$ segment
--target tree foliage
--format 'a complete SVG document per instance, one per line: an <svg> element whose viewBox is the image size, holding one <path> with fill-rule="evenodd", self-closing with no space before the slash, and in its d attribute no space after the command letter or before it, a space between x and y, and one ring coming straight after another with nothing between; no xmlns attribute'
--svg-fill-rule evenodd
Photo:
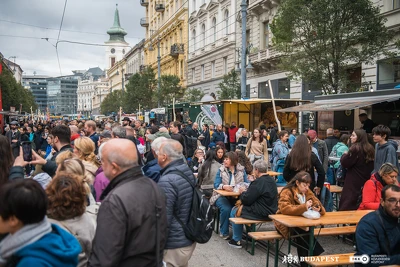
<svg viewBox="0 0 400 267"><path fill-rule="evenodd" d="M240 99L241 97L241 86L239 77L238 73L236 73L234 69L227 74L223 76L223 81L220 82L219 85L220 90L217 93L219 99L234 99L236 98Z"/></svg>
<svg viewBox="0 0 400 267"><path fill-rule="evenodd" d="M3 110L8 111L10 110L10 107L15 107L18 111L22 103L22 111L31 112L31 106L33 111L37 110L37 105L34 97L31 91L26 89L19 83L15 79L12 73L3 66L3 71L0 75L0 85L2 92Z"/></svg>
<svg viewBox="0 0 400 267"><path fill-rule="evenodd" d="M161 77L160 90L160 94L158 95L160 100L160 105L165 107L168 103L172 103L173 98L178 99L182 98L185 92L185 88L183 88L180 84L180 80L178 76L174 75L162 75Z"/></svg>
<svg viewBox="0 0 400 267"><path fill-rule="evenodd" d="M124 108L125 101L124 100L124 92L121 90L115 90L107 95L101 104L101 114L108 114L112 112L119 112L120 105Z"/></svg>
<svg viewBox="0 0 400 267"><path fill-rule="evenodd" d="M387 50L387 46L395 35L384 26L386 20L380 13L379 9L369 0L284 0L281 4L271 26L273 36L274 48L283 54L281 58L281 68L289 72L289 78L302 79L323 90L325 94L354 91L355 87L351 88L347 70L355 66L359 66L363 63L372 63L378 54L384 54L388 56L393 56Z"/></svg>
<svg viewBox="0 0 400 267"><path fill-rule="evenodd" d="M147 67L143 72L137 73L132 76L129 80L129 82L126 87L126 93L124 107L124 112L134 112L139 106L139 103L142 108L151 108L156 106L156 101L154 98L155 93L157 89L157 81L155 77L155 72L151 67Z"/></svg>
<svg viewBox="0 0 400 267"><path fill-rule="evenodd" d="M199 102L205 94L201 89L193 88L187 90L185 95L183 101L188 102Z"/></svg>

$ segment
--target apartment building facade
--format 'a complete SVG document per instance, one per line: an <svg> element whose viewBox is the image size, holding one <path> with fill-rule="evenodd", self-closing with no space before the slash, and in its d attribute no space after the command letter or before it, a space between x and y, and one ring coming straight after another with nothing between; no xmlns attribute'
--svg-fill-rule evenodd
<svg viewBox="0 0 400 267"><path fill-rule="evenodd" d="M181 81L181 85L185 87L187 82L186 78L188 47L188 35L187 31L188 25L188 1L180 0L140 0L141 5L146 8L146 17L142 18L140 22L142 26L146 28L146 38L144 44L144 65L151 66L157 74L158 64L158 55L160 55L160 63L161 75L175 75L179 77Z"/></svg>

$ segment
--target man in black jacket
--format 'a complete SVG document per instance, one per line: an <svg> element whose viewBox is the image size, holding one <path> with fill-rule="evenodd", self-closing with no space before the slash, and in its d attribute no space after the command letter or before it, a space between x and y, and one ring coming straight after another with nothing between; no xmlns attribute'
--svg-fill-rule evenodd
<svg viewBox="0 0 400 267"><path fill-rule="evenodd" d="M326 132L327 134L327 136L325 140L324 140L327 146L328 151L328 155L330 154L333 148L339 141L339 139L338 138L334 136L334 132L333 128L328 128Z"/></svg>
<svg viewBox="0 0 400 267"><path fill-rule="evenodd" d="M159 150L158 155L158 163L162 169L160 178L157 184L166 192L167 200L168 237L164 253L164 260L168 266L187 266L189 260L195 248L196 243L186 237L183 228L175 216L177 216L183 222L188 222L191 209L191 205L193 196L193 188L182 175L170 172L178 170L195 184L195 177L183 158L182 147L179 142L170 139L164 141Z"/></svg>
<svg viewBox="0 0 400 267"><path fill-rule="evenodd" d="M239 189L241 202L243 206L240 217L257 220L265 220L270 214L275 214L278 208L277 196L278 196L277 188L275 180L267 174L268 168L268 164L263 160L257 160L254 164L254 175L256 179L250 185L247 190L243 187ZM232 238L228 243L231 247L238 248L242 248L241 242L243 230L243 225L232 224L233 234ZM232 209L231 217L235 217L237 209L236 207Z"/></svg>
<svg viewBox="0 0 400 267"><path fill-rule="evenodd" d="M52 131L52 135L54 136L53 142L53 146L57 151L50 160L46 160L41 157L35 152L33 150L33 160L29 164L39 164L43 165L42 170L48 174L53 177L57 169L56 158L60 153L68 150L73 151L73 150L70 144L71 132L69 127L61 124L54 127Z"/></svg>
<svg viewBox="0 0 400 267"><path fill-rule="evenodd" d="M356 246L357 250L355 255L359 256L364 255L368 255L369 259L368 266L396 265L400 263L400 187L396 185L387 185L382 190L379 209L364 216L357 225L356 234ZM360 263L354 265L363 266L367 266Z"/></svg>
<svg viewBox="0 0 400 267"><path fill-rule="evenodd" d="M101 195L102 202L97 217L97 227L88 266L117 266L121 267L142 266L154 266L159 267L163 266L162 261L167 232L166 201L164 192L156 185L154 181L143 175L139 163L135 144L127 139L112 139L100 147L99 153L101 157L104 173L111 182ZM158 263L156 257L158 238ZM157 219L156 205L159 209Z"/></svg>

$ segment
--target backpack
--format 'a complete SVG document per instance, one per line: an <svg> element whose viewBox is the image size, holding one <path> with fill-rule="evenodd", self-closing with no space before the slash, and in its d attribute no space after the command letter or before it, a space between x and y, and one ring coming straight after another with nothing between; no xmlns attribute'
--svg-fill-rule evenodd
<svg viewBox="0 0 400 267"><path fill-rule="evenodd" d="M203 192L190 181L182 171L178 170L174 170L169 173L177 174L186 180L190 184L193 189L193 195L190 212L189 219L186 223L182 222L174 211L173 215L183 228L185 235L188 239L201 244L206 243L209 241L212 235L214 222L214 207L212 207Z"/></svg>
<svg viewBox="0 0 400 267"><path fill-rule="evenodd" d="M197 148L197 138L195 137L189 136L185 134L181 134L184 139L185 146L184 149L186 152L186 157L193 157L194 153Z"/></svg>
<svg viewBox="0 0 400 267"><path fill-rule="evenodd" d="M331 153L329 154L329 158L332 157L338 158L336 157L338 157L337 154L337 149L332 149ZM331 160L329 159L328 162L330 166L331 166L335 165L337 161Z"/></svg>

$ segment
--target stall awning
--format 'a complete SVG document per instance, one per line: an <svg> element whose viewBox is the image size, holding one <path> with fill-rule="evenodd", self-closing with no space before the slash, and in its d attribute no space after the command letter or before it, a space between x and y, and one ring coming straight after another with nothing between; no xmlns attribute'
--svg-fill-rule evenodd
<svg viewBox="0 0 400 267"><path fill-rule="evenodd" d="M313 103L306 104L279 110L276 112L292 112L311 111L315 112L320 111L338 111L351 110L368 106L379 103L386 102L390 102L398 100L400 98L400 94L394 94L392 95L370 96L347 98L337 99L321 100L317 100Z"/></svg>
<svg viewBox="0 0 400 267"><path fill-rule="evenodd" d="M212 104L231 103L244 104L248 104L265 103L272 102L272 99L260 98L251 98L247 99L227 99L221 100L209 101L203 102L191 103L191 105L203 105ZM293 99L275 99L275 102L278 103L281 101L290 102L310 102L309 100Z"/></svg>

